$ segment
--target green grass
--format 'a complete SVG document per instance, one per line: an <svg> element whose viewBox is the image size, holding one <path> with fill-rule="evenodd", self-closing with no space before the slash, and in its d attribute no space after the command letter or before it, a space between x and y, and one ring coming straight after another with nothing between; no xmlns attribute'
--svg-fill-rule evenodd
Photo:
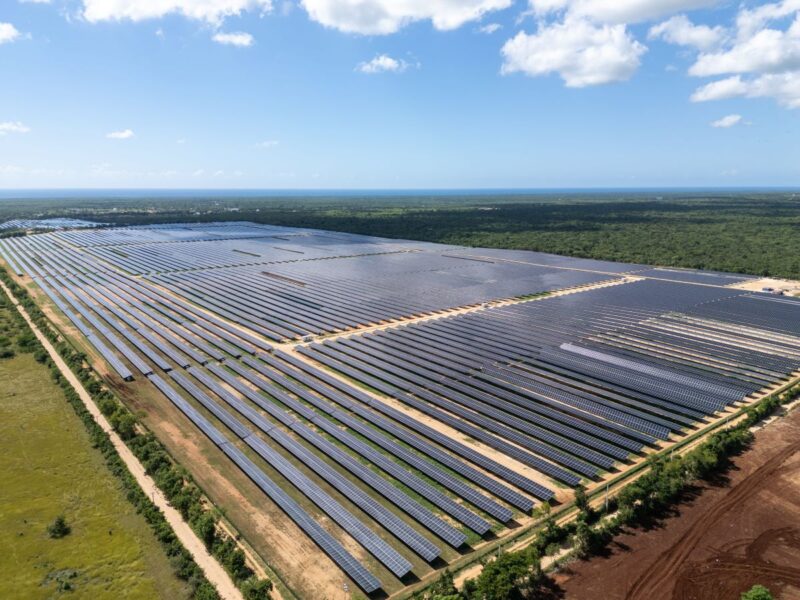
<svg viewBox="0 0 800 600"><path fill-rule="evenodd" d="M59 598L63 595L72 598L110 599L125 598L136 599L167 598L178 600L189 597L188 587L174 576L165 555L143 518L136 514L98 452L92 448L87 433L59 388L50 379L46 366L37 363L31 354L0 361L0 549L0 598L9 599ZM62 539L50 539L46 528L60 514L64 514L72 532ZM58 590L67 581L73 591Z"/></svg>

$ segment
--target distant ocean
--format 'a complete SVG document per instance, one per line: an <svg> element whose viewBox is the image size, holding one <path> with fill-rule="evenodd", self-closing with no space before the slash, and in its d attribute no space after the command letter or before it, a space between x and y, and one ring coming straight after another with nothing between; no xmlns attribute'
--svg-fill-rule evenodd
<svg viewBox="0 0 800 600"><path fill-rule="evenodd" d="M497 195L551 195L564 194L591 195L651 193L676 194L713 192L717 193L797 191L797 188L777 187L656 188L652 187L631 188L547 188L513 189L509 188L487 189L317 189L0 189L0 200L17 199L74 199L78 198L99 199L144 199L148 198L169 199L184 199L196 197L213 198L304 197L387 197L472 195L476 196Z"/></svg>

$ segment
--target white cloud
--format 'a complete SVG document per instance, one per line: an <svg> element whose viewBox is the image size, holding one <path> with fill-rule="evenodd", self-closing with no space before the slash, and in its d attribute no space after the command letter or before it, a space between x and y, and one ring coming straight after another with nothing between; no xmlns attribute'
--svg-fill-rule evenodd
<svg viewBox="0 0 800 600"><path fill-rule="evenodd" d="M701 54L690 70L690 74L704 77L732 73L775 72L800 69L800 18L793 27L786 31L771 29L762 29L746 39L740 39L729 49L715 53Z"/></svg>
<svg viewBox="0 0 800 600"><path fill-rule="evenodd" d="M532 11L537 15L541 16L556 12L565 12L574 17L584 17L598 22L614 24L632 24L651 20L679 12L697 9L717 4L720 0L529 0Z"/></svg>
<svg viewBox="0 0 800 600"><path fill-rule="evenodd" d="M519 33L502 47L503 60L502 73L506 74L518 72L533 76L558 73L569 87L582 87L626 80L630 78L639 66L641 57L646 51L646 47L637 41L629 34L624 25L597 25L585 19L568 18L564 23L541 24L535 34Z"/></svg>
<svg viewBox="0 0 800 600"><path fill-rule="evenodd" d="M731 114L711 122L709 126L716 128L729 128L741 123L742 121L742 116L738 114Z"/></svg>
<svg viewBox="0 0 800 600"><path fill-rule="evenodd" d="M128 20L137 21L160 18L170 14L178 14L188 18L219 25L226 17L235 16L247 11L258 11L263 14L272 11L272 0L83 0L83 17L90 22L117 20Z"/></svg>
<svg viewBox="0 0 800 600"><path fill-rule="evenodd" d="M302 0L302 5L313 20L325 26L352 33L383 35L393 33L405 26L416 21L430 20L435 28L441 30L453 30L468 22L479 20L485 13L509 7L514 0Z"/></svg>
<svg viewBox="0 0 800 600"><path fill-rule="evenodd" d="M478 28L478 32L490 35L496 32L502 28L502 25L498 23L489 23Z"/></svg>
<svg viewBox="0 0 800 600"><path fill-rule="evenodd" d="M10 43L18 40L22 35L16 28L15 26L10 23L0 22L0 45L6 43Z"/></svg>
<svg viewBox="0 0 800 600"><path fill-rule="evenodd" d="M30 132L30 128L21 122L17 121L18 122L0 122L0 136L4 136L10 133L26 133Z"/></svg>
<svg viewBox="0 0 800 600"><path fill-rule="evenodd" d="M694 102L700 102L724 99L745 95L747 90L747 86L739 76L735 76L709 83L699 88L692 94L691 99Z"/></svg>
<svg viewBox="0 0 800 600"><path fill-rule="evenodd" d="M739 31L740 38L746 38L750 37L756 33L769 22L787 17L800 10L800 2L797 0L784 0L780 2L765 4L753 9L747 9L743 8L737 15L736 24Z"/></svg>
<svg viewBox="0 0 800 600"><path fill-rule="evenodd" d="M232 45L238 47L249 47L253 45L254 39L251 34L244 32L218 32L212 36L212 40L220 44L227 45Z"/></svg>
<svg viewBox="0 0 800 600"><path fill-rule="evenodd" d="M712 5L722 0L528 0L529 10L522 16L536 16L538 29L533 34L521 32L506 42L502 51L504 58L502 73L522 72L534 76L558 73L570 88L628 80L640 66L640 58L648 49L634 37L628 26L685 11ZM651 37L667 36L707 48L711 38L722 33L715 29L693 26L686 17L679 20L653 28Z"/></svg>
<svg viewBox="0 0 800 600"><path fill-rule="evenodd" d="M111 139L120 140L124 140L132 138L135 136L134 132L130 129L123 130L111 132L106 135L106 138Z"/></svg>
<svg viewBox="0 0 800 600"><path fill-rule="evenodd" d="M728 76L704 85L695 91L691 99L697 102L739 97L758 98L773 98L781 105L791 108L800 108L800 0L784 0L750 9L741 8L736 19L736 33L723 47L712 52L701 52L689 70L690 74L697 77L711 77Z"/></svg>
<svg viewBox="0 0 800 600"><path fill-rule="evenodd" d="M388 72L399 73L405 71L409 66L407 62L401 59L396 59L384 54L380 54L369 61L360 63L357 67L357 70L366 74L375 74Z"/></svg>
<svg viewBox="0 0 800 600"><path fill-rule="evenodd" d="M694 25L686 15L677 15L651 28L647 36L651 39L660 39L673 44L692 47L702 50L706 50L720 44L726 36L726 29L720 26L711 27L704 25Z"/></svg>
<svg viewBox="0 0 800 600"><path fill-rule="evenodd" d="M735 76L712 82L697 89L691 97L691 101L698 102L727 99L736 97L759 98L773 98L780 104L788 108L800 108L800 72L794 71L780 74L766 74L752 79L746 80L739 76Z"/></svg>
<svg viewBox="0 0 800 600"><path fill-rule="evenodd" d="M258 148L265 149L273 148L279 145L279 141L277 140L266 140L256 144L257 149Z"/></svg>

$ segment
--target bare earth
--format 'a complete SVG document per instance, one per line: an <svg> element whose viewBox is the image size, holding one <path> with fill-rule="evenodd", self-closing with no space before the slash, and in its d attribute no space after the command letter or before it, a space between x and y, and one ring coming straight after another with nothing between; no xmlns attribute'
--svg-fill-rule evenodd
<svg viewBox="0 0 800 600"><path fill-rule="evenodd" d="M783 291L786 295L793 296L800 294L800 281L782 279L766 278L754 280L748 280L742 283L730 286L731 288L753 291L761 291L765 288L771 288L778 291Z"/></svg>
<svg viewBox="0 0 800 600"><path fill-rule="evenodd" d="M693 499L677 508L680 514L666 519L662 525L648 531L637 531L617 537L611 545L608 556L569 564L564 572L556 576L565 598L616 600L736 600L742 592L757 584L766 585L779 600L800 600L800 410L796 410L758 431L752 448L735 459L733 468L722 481L700 485Z"/></svg>
<svg viewBox="0 0 800 600"><path fill-rule="evenodd" d="M186 548L203 571L208 579L216 588L222 598L228 600L244 600L241 593L219 563L209 554L204 545L187 523L183 520L179 512L171 506L151 478L145 473L145 469L119 437L99 410L81 383L60 356L50 342L30 319L27 313L1 281L0 285L15 305L63 375L76 390L87 409L98 424L108 435L121 458L142 489L152 500L162 512L178 538Z"/></svg>

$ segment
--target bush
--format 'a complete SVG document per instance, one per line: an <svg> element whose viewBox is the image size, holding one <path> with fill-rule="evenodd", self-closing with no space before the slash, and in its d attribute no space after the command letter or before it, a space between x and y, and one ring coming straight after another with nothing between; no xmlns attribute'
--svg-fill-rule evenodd
<svg viewBox="0 0 800 600"><path fill-rule="evenodd" d="M741 594L740 599L743 600L773 600L773 597L770 591L765 587L761 585L754 585L750 590Z"/></svg>
<svg viewBox="0 0 800 600"><path fill-rule="evenodd" d="M269 592L273 589L272 583L269 580L259 579L255 577L251 577L244 582L241 587L245 600L267 600L270 596Z"/></svg>
<svg viewBox="0 0 800 600"><path fill-rule="evenodd" d="M36 349L39 344L34 334L29 330L19 334L16 338L16 343L20 350L24 352L32 352Z"/></svg>
<svg viewBox="0 0 800 600"><path fill-rule="evenodd" d="M493 561L485 565L480 575L469 585L465 585L464 594L467 600L521 600L533 596L541 585L544 578L541 568L539 553L534 549L530 547L518 552L502 553Z"/></svg>
<svg viewBox="0 0 800 600"><path fill-rule="evenodd" d="M63 538L71 532L71 527L67 523L65 518L63 515L59 515L47 528L48 536L54 539Z"/></svg>
<svg viewBox="0 0 800 600"><path fill-rule="evenodd" d="M112 416L111 421L113 427L119 434L122 439L126 441L132 439L136 434L136 420L134 416L127 411L119 411Z"/></svg>

